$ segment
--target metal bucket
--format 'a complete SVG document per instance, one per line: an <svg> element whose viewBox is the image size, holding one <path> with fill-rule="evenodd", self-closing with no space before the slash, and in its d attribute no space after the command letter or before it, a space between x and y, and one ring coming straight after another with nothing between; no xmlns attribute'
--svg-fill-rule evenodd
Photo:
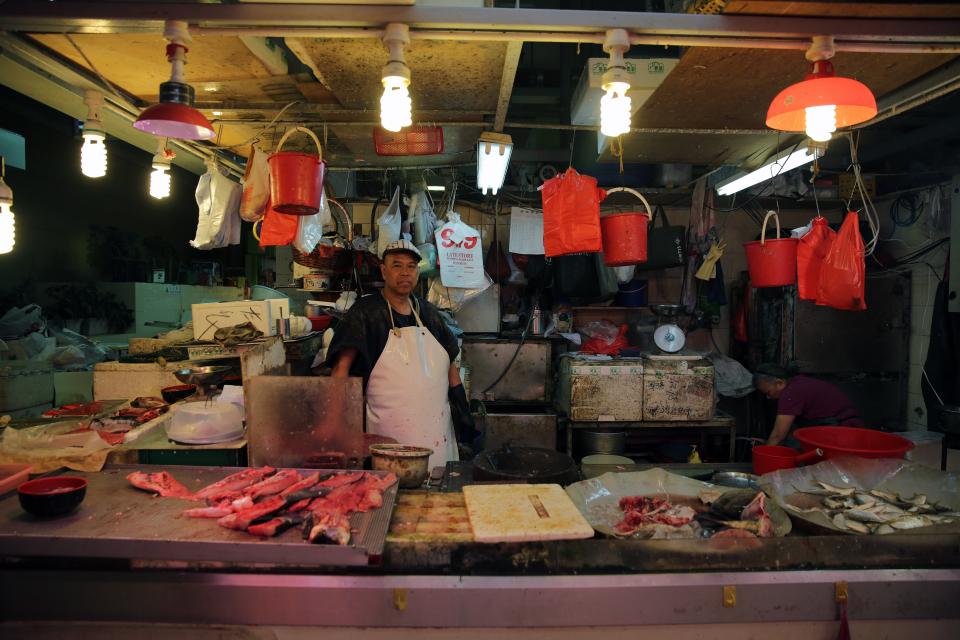
<svg viewBox="0 0 960 640"><path fill-rule="evenodd" d="M626 446L626 431L605 431L581 430L577 432L579 441L579 450L583 456L595 454L621 455L624 451Z"/></svg>

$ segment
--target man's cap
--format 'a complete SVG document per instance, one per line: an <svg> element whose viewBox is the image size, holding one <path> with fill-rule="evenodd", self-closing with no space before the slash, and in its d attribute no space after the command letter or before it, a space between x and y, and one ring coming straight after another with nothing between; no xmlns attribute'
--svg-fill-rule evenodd
<svg viewBox="0 0 960 640"><path fill-rule="evenodd" d="M390 243L386 246L380 259L385 259L388 254L393 253L405 252L413 254L418 261L422 259L422 255L416 246L409 240L402 239Z"/></svg>

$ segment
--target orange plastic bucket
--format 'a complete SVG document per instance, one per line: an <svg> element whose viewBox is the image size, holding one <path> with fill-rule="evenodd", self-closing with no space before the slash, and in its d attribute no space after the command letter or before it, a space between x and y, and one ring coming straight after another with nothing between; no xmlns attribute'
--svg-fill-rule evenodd
<svg viewBox="0 0 960 640"><path fill-rule="evenodd" d="M302 216L315 214L319 211L320 195L325 176L325 164L322 159L322 151L319 140L313 132L303 127L296 127L287 131L278 143L277 150L269 158L271 200L275 211L286 214ZM317 146L317 155L297 152L285 152L281 150L285 142L295 132L308 134Z"/></svg>
<svg viewBox="0 0 960 640"><path fill-rule="evenodd" d="M601 217L601 229L603 242L604 262L607 266L626 266L647 262L647 245L648 227L652 214L646 199L637 191L624 187L607 190L607 195L621 191L629 193L639 198L647 210L646 214L634 211L608 214Z"/></svg>
<svg viewBox="0 0 960 640"><path fill-rule="evenodd" d="M780 232L780 224L777 214L769 210L764 219L762 229L761 240L744 243L746 254L751 284L755 287L774 287L792 285L796 284L797 278L797 250L799 241L795 238L779 238ZM777 229L777 238L768 240L765 237L768 219L772 216L776 219Z"/></svg>

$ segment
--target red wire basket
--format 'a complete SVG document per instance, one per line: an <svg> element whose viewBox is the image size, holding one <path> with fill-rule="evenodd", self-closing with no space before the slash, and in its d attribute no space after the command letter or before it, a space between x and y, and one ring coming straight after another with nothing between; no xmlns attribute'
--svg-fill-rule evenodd
<svg viewBox="0 0 960 640"><path fill-rule="evenodd" d="M398 132L391 132L379 127L372 128L376 154L380 156L408 156L433 155L442 153L444 149L443 131L442 127L436 126L410 126Z"/></svg>

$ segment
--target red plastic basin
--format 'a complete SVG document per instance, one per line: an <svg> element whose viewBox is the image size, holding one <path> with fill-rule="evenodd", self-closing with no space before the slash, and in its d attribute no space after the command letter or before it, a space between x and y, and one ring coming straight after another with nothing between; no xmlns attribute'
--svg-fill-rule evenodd
<svg viewBox="0 0 960 640"><path fill-rule="evenodd" d="M905 454L913 448L914 444L908 440L897 435L869 429L837 426L802 427L794 431L794 436L800 443L804 452L819 449L823 450L823 458L828 459L848 455L852 455L867 458L904 458Z"/></svg>
<svg viewBox="0 0 960 640"><path fill-rule="evenodd" d="M773 445L759 445L752 448L753 469L755 474L762 475L776 470L794 468L798 466L797 459L799 452L789 447Z"/></svg>

